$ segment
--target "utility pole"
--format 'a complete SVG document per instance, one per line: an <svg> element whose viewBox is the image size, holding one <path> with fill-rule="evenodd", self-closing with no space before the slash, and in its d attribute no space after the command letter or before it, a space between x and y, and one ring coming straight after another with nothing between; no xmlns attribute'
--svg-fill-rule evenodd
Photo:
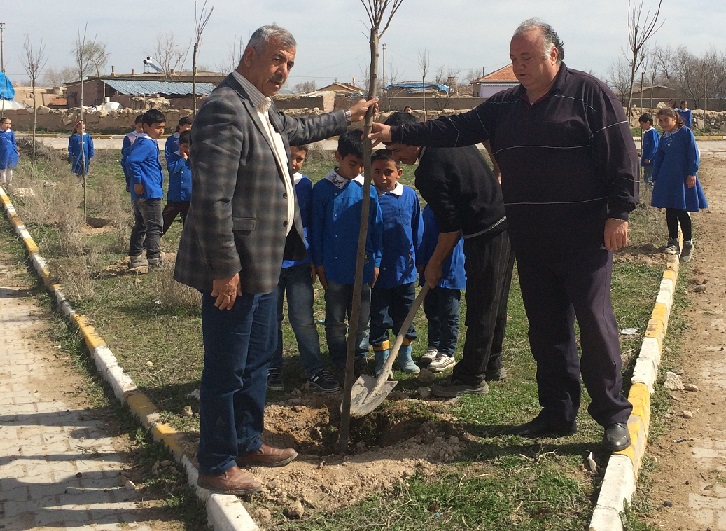
<svg viewBox="0 0 726 531"><path fill-rule="evenodd" d="M384 42L382 45L382 70L381 91L382 89L381 98L381 103L383 103L383 97L385 94L385 55L386 45ZM386 106L382 105L382 110L386 110Z"/></svg>
<svg viewBox="0 0 726 531"><path fill-rule="evenodd" d="M4 22L0 22L0 70L1 72L5 72L4 65L4 44L3 35L5 23Z"/></svg>

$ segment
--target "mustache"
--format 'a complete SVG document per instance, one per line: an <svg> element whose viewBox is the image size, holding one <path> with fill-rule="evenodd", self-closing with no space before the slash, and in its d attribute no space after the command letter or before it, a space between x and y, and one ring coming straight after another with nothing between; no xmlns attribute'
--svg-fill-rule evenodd
<svg viewBox="0 0 726 531"><path fill-rule="evenodd" d="M281 85L285 82L285 78L283 76L279 75L276 75L272 77L271 76L270 81L276 84L280 84Z"/></svg>

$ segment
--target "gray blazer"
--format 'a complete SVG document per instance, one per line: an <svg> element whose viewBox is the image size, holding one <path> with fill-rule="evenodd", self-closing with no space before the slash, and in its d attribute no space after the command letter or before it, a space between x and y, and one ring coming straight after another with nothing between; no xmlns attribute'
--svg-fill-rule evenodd
<svg viewBox="0 0 726 531"><path fill-rule="evenodd" d="M184 227L177 256L174 277L178 282L205 291L211 290L213 280L230 277L239 272L243 293L271 293L277 285L283 258L298 259L305 257L305 244L299 208L296 200L294 226L287 235L287 200L283 171L276 159L255 109L241 85L230 74L211 94L199 111L194 122L190 157L193 185L191 205ZM271 124L281 135L290 161L290 145L300 145L341 134L346 131L346 119L342 110L314 117L290 118L277 111L273 106L269 112Z"/></svg>

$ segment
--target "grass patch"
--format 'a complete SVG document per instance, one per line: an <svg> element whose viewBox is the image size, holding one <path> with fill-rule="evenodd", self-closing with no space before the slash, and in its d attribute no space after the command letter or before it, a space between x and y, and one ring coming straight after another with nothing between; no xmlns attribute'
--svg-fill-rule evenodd
<svg viewBox="0 0 726 531"><path fill-rule="evenodd" d="M607 456L598 450L601 430L585 411L578 416L579 434L566 439L533 442L505 434L509 426L526 421L538 412L534 364L528 347L527 324L515 273L509 304L509 319L503 357L510 376L508 382L493 384L487 397L463 397L448 411L455 416L455 423L474 437L469 453L452 464L438 465L441 471L434 476L414 475L390 489L345 509L312 514L292 524L279 517L269 529L342 530L369 526L388 529L580 529L586 526L601 477L584 472L583 461L591 449L602 464ZM172 281L173 260L167 260L162 270L141 276L125 274L125 263L131 220L129 200L116 152L100 152L93 162L86 192L88 216L109 221L101 230L90 230L80 208L84 192L63 163L50 157L32 166L24 156L16 173L16 187L33 187L36 196L12 199L75 308L87 315L129 374L176 428L194 434L198 429L197 418L182 415L185 406L199 407L187 394L197 388L202 367L201 321L199 313L199 294ZM662 272L662 262L646 262L621 252L616 259L612 295L620 328L637 328L637 336L622 340L627 372L638 348L654 302ZM651 208L641 206L631 216L631 234L635 250L661 239L665 223ZM283 331L287 389L299 386L300 367L293 333L285 321ZM334 166L331 153L312 151L303 171L315 182ZM176 222L162 240L162 252L176 253L182 225ZM414 343L414 356L422 355L426 345L427 324L421 311L415 322L420 340ZM323 290L317 285L314 312L319 323L324 319ZM434 417L430 404L423 401L412 406L422 418ZM159 461L154 444L139 441L139 447L150 453L147 464ZM404 390L420 386L412 377L396 372ZM187 499L172 490L168 504L181 508ZM402 183L412 185L414 169L406 166ZM320 326L321 348L326 355L324 327ZM458 345L466 341L463 325ZM269 400L276 400L284 395L272 392ZM583 412L588 404L587 393L583 393ZM86 363L89 375L94 374L90 363Z"/></svg>

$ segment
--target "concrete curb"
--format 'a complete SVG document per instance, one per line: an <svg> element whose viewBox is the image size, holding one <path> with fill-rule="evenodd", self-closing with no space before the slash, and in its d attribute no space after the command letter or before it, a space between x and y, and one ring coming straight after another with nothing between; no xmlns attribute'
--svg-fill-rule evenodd
<svg viewBox="0 0 726 531"><path fill-rule="evenodd" d="M614 454L609 459L599 495L589 527L589 531L623 531L624 527L621 516L626 500L629 504L636 489L637 479L647 443L650 421L650 397L655 388L664 340L673 303L679 268L679 257L675 256L667 262L656 300L635 365L628 399L634 407L627 424L633 444L625 450Z"/></svg>
<svg viewBox="0 0 726 531"><path fill-rule="evenodd" d="M100 374L110 384L117 399L126 404L143 425L150 430L154 439L166 445L186 470L188 483L195 489L197 496L206 503L208 523L217 531L258 531L260 527L252 520L238 496L215 494L196 486L198 471L189 458L184 454L181 435L170 424L161 422L156 407L119 365L113 353L85 316L76 312L63 293L60 284L55 283L45 261L39 253L39 249L20 218L4 189L0 186L0 199L7 217L16 234L24 241L31 263L48 291L53 295L62 314L75 324L79 330Z"/></svg>

